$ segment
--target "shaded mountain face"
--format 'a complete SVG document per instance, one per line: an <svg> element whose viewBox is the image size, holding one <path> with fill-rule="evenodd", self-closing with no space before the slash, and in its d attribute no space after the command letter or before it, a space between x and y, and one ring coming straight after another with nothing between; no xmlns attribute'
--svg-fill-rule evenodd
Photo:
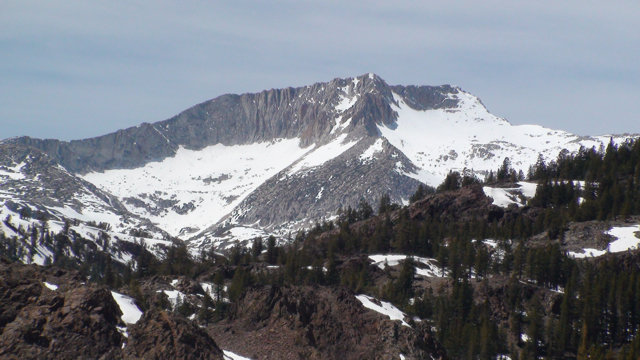
<svg viewBox="0 0 640 360"><path fill-rule="evenodd" d="M16 215L26 206L40 209L58 218L75 218L86 222L94 218L107 221L118 234L130 234L141 229L158 241L166 235L177 236L188 241L194 251L204 247L224 249L237 241L274 234L282 238L316 222L334 217L340 207L356 207L361 198L374 205L386 193L394 202L405 203L420 183L437 186L451 170L472 172L481 178L499 167L506 157L510 157L512 167L525 172L540 156L548 162L564 151L575 152L582 146L598 148L609 143L610 136L582 137L533 125L515 126L489 113L477 97L451 86L390 86L376 75L367 74L356 78L339 79L300 88L274 89L256 94L224 95L193 107L165 121L137 126L95 138L66 142L25 137L9 139L1 143L2 216ZM42 176L22 164L36 158L42 165ZM637 136L612 136L614 143ZM52 190L42 194L39 185ZM32 189L26 194L22 186ZM113 214L106 219L100 214Z"/></svg>

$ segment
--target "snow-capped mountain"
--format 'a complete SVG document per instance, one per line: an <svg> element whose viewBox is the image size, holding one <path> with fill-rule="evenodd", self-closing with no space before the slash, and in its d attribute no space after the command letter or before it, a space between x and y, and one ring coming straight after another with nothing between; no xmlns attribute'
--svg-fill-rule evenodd
<svg viewBox="0 0 640 360"><path fill-rule="evenodd" d="M187 240L194 249L204 246L227 247L238 239L245 240L270 234L286 237L289 233L335 215L339 207L356 206L361 197L374 205L387 192L395 202L406 202L420 182L437 186L449 171L466 169L481 177L497 169L508 156L514 169L526 172L540 154L548 161L555 159L561 151L576 152L580 147L605 146L611 140L621 142L638 135L583 137L534 125L515 126L491 114L477 97L453 86L389 86L379 76L367 74L356 78L338 79L305 87L264 91L258 94L224 95L193 107L170 119L152 124L145 124L96 138L66 142L23 137L3 141L0 199L14 211L27 204L64 217L108 222L124 234L142 226L159 238L164 233ZM29 149L47 157L58 177L72 179L59 186L69 192L68 196L52 192L42 195L21 192L22 187L57 187L56 183L34 173L29 177L23 161L13 156L17 149Z"/></svg>

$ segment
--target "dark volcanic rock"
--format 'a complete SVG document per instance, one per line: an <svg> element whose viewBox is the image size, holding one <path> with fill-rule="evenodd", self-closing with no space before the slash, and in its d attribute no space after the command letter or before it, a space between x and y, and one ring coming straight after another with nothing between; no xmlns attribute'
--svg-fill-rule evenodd
<svg viewBox="0 0 640 360"><path fill-rule="evenodd" d="M408 359L438 358L443 356L443 352L426 326L421 323L414 323L412 328L408 327L363 307L351 292L345 288L335 289L324 287L283 287L254 288L244 294L234 306L230 320L213 325L213 332L218 342L226 348L239 354L256 359L397 359L401 353Z"/></svg>
<svg viewBox="0 0 640 360"><path fill-rule="evenodd" d="M129 340L124 351L126 357L133 359L223 359L223 353L207 332L188 320L169 312L154 310L149 310L140 320L137 324L129 326Z"/></svg>

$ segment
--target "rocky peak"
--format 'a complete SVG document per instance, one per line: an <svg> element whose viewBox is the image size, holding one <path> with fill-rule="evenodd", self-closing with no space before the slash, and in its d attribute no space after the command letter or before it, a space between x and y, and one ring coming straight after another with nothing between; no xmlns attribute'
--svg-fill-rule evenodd
<svg viewBox="0 0 640 360"><path fill-rule="evenodd" d="M230 145L248 144L279 139L299 138L301 147L324 142L336 136L335 127L350 120L339 132L349 132L352 138L379 135L375 125L391 125L397 117L389 105L395 103L393 92L406 98L409 105L418 109L442 108L456 105L456 101L449 98L447 94L455 94L458 90L449 86L433 87L397 86L391 87L378 75L366 74L354 78L338 79L303 87L266 90L255 94L248 93L240 95L227 94L197 105L169 119L151 124L146 123L94 138L70 141L61 141L53 139L36 139L25 136L6 140L6 142L34 147L46 153L71 172L83 173L122 168L135 168L152 161L159 161L174 154L181 147L198 150L216 144Z"/></svg>

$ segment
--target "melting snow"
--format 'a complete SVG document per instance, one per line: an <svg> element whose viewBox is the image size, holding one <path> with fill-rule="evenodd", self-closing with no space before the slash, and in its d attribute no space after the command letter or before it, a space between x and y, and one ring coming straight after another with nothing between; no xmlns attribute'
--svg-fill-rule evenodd
<svg viewBox="0 0 640 360"><path fill-rule="evenodd" d="M443 277L447 272L443 274L441 269L437 265L437 260L429 258L419 257L412 257L416 263L416 274L429 277ZM408 255L370 255L369 258L373 261L373 265L377 265L380 269L384 269L385 265L385 261L389 266L395 266L406 259ZM426 266L426 268L419 268L420 265Z"/></svg>
<svg viewBox="0 0 640 360"><path fill-rule="evenodd" d="M614 227L605 233L616 238L617 240L610 242L606 250L599 250L591 248L587 248L583 249L583 253L571 252L567 253L572 257L577 258L598 257L610 252L623 252L629 250L637 250L640 244L640 239L635 234L640 232L640 225L633 225L635 226L621 227Z"/></svg>
<svg viewBox="0 0 640 360"><path fill-rule="evenodd" d="M325 145L315 148L308 153L288 170L288 174L291 175L301 170L316 167L322 165L328 161L340 155L349 149L357 143L357 141L353 141L345 143L344 142L348 134L342 134L332 141Z"/></svg>
<svg viewBox="0 0 640 360"><path fill-rule="evenodd" d="M382 301L380 301L380 305L378 305L374 302L378 301L374 298L370 297L366 295L357 295L356 297L363 305L365 307L387 316L392 320L400 320L404 326L410 327L408 323L404 319L406 315L396 307L390 303Z"/></svg>
<svg viewBox="0 0 640 360"><path fill-rule="evenodd" d="M58 289L58 285L52 284L47 282L43 282L44 285L51 290L55 290L54 291Z"/></svg>
<svg viewBox="0 0 640 360"><path fill-rule="evenodd" d="M123 202L129 211L148 218L173 236L180 235L181 230L192 228L203 229L216 222L229 213L250 193L267 180L278 173L309 151L298 146L299 139L288 139L247 145L225 146L220 144L208 147L198 151L179 148L174 157L167 158L160 162L151 162L140 168L109 170L102 173L89 173L83 178L121 198L134 197L145 205L141 207ZM163 200L175 202L175 207L187 209L185 215L180 214L171 208L161 210L153 199L159 201Z"/></svg>
<svg viewBox="0 0 640 360"><path fill-rule="evenodd" d="M123 314L121 318L126 324L135 324L139 320L143 313L143 312L139 310L134 301L131 297L115 292L111 291L112 296L118 305Z"/></svg>
<svg viewBox="0 0 640 360"><path fill-rule="evenodd" d="M374 155L383 151L383 139L379 138L372 145L359 156L360 161L365 161L374 159Z"/></svg>
<svg viewBox="0 0 640 360"><path fill-rule="evenodd" d="M13 180L20 180L25 179L25 175L21 172L22 168L26 165L26 161L16 165L12 167L0 167L0 178L3 177L7 177Z"/></svg>
<svg viewBox="0 0 640 360"><path fill-rule="evenodd" d="M184 301L185 294L177 290L159 290L156 292L163 292L167 295L170 302L173 308L175 309L178 303L178 299L180 299L180 301Z"/></svg>
<svg viewBox="0 0 640 360"><path fill-rule="evenodd" d="M244 357L236 354L232 352L227 350L223 350L224 358L224 360L251 360L250 358Z"/></svg>
<svg viewBox="0 0 640 360"><path fill-rule="evenodd" d="M640 238L636 237L636 233L640 232L640 226L636 225L637 226L623 227L614 227L606 233L619 239L610 243L608 248L610 252L621 252L626 251L630 249L633 250L637 249L640 242Z"/></svg>
<svg viewBox="0 0 640 360"><path fill-rule="evenodd" d="M493 198L493 204L502 207L507 207L511 204L524 205L524 201L519 196L523 196L527 199L534 197L536 192L537 184L526 182L518 182L519 187L511 188L503 188L483 187L483 190L486 196Z"/></svg>

